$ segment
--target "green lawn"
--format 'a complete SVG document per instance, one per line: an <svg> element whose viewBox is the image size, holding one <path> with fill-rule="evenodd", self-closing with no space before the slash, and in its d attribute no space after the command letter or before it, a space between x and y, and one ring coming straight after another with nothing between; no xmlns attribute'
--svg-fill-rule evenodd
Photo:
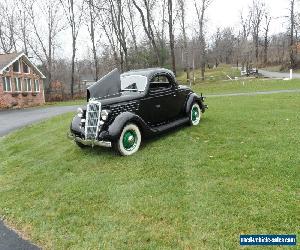
<svg viewBox="0 0 300 250"><path fill-rule="evenodd" d="M297 234L299 239L299 179L300 156L299 152L300 140L300 93L255 96L208 98L209 110L204 115L200 126L194 127L187 126L146 142L136 154L130 157L118 157L112 150L103 148L86 149L82 150L65 138L73 114L66 114L26 128L0 139L0 213L9 223L29 237L32 241L48 249L212 249L239 249L239 234Z"/></svg>
<svg viewBox="0 0 300 250"><path fill-rule="evenodd" d="M229 65L221 65L217 68L213 69L207 69L205 73L206 77L204 81L200 81L200 71L198 70L195 71L196 77L195 85L192 86L193 90L199 93L202 92L206 95L209 94L217 94L230 93L247 92L264 91L273 90L296 89L300 89L300 79L296 79L287 81L272 79L262 78L244 77L240 77L240 71L234 68ZM186 72L179 72L177 78L180 83L186 84ZM227 76L227 75L231 77L231 81ZM236 80L235 77L239 77Z"/></svg>
<svg viewBox="0 0 300 250"><path fill-rule="evenodd" d="M79 99L77 100L62 101L60 102L46 102L45 105L42 106L62 106L77 105L81 105L87 102L86 101L85 99Z"/></svg>

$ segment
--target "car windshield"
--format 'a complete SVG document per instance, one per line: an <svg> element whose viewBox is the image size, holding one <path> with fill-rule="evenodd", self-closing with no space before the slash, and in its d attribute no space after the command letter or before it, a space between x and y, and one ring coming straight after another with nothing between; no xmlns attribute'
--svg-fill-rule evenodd
<svg viewBox="0 0 300 250"><path fill-rule="evenodd" d="M145 90L147 83L147 77L140 75L130 75L126 76L121 76L121 91L136 91L141 92L145 91Z"/></svg>

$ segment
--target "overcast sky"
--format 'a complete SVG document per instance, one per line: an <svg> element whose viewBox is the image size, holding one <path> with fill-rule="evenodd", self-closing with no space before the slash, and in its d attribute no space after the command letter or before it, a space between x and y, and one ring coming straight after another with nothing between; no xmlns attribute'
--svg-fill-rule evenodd
<svg viewBox="0 0 300 250"><path fill-rule="evenodd" d="M207 12L206 19L207 17L207 29L208 31L207 36L209 37L215 32L218 27L224 28L225 27L233 27L236 31L239 29L240 21L240 12L242 9L245 16L253 0L214 0L210 6ZM288 20L285 16L289 16L288 15L289 0L265 0L266 5L272 17L274 18L271 23L270 30L272 34L287 30ZM81 29L80 34L78 38L78 54L77 58L82 59L87 57L87 53L89 45L89 39L88 34L85 27ZM187 22L188 22L189 32L193 32L193 27L196 23L196 15L194 5L194 0L186 0L187 4L187 15L188 13ZM62 35L64 41L62 45L64 48L62 53L65 53L62 55L70 58L71 52L71 44L70 33L67 29Z"/></svg>

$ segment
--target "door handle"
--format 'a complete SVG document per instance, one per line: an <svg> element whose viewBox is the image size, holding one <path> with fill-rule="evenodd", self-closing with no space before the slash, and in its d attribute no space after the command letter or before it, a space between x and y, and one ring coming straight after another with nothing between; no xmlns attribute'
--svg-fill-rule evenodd
<svg viewBox="0 0 300 250"><path fill-rule="evenodd" d="M158 104L154 106L157 108L161 108L159 107L162 105Z"/></svg>

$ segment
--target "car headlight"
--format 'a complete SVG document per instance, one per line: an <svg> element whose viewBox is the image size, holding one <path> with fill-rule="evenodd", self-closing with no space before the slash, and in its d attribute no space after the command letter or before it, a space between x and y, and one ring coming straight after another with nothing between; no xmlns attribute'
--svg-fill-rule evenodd
<svg viewBox="0 0 300 250"><path fill-rule="evenodd" d="M102 110L100 114L102 120L105 121L107 120L109 112L106 110Z"/></svg>
<svg viewBox="0 0 300 250"><path fill-rule="evenodd" d="M78 117L80 117L80 119L83 115L83 109L82 108L78 108L77 111L78 115L77 113Z"/></svg>

